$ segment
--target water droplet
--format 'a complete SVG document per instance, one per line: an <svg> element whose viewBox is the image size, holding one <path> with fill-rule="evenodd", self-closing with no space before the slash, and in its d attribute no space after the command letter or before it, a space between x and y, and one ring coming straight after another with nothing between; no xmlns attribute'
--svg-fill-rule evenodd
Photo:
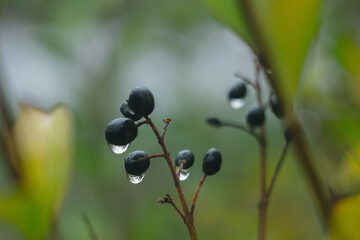
<svg viewBox="0 0 360 240"><path fill-rule="evenodd" d="M144 178L145 174L146 173L142 173L142 174L138 176L127 173L127 177L130 183L135 184L137 184L141 183Z"/></svg>
<svg viewBox="0 0 360 240"><path fill-rule="evenodd" d="M233 98L235 99L231 99L230 102L230 106L234 109L239 109L243 107L245 103L244 99L242 98Z"/></svg>
<svg viewBox="0 0 360 240"><path fill-rule="evenodd" d="M184 181L189 177L190 173L191 172L187 169L181 169L180 173L179 178L180 181Z"/></svg>
<svg viewBox="0 0 360 240"><path fill-rule="evenodd" d="M130 144L118 146L118 145L109 144L109 147L113 153L117 154L121 154L123 153L128 149L129 145Z"/></svg>
<svg viewBox="0 0 360 240"><path fill-rule="evenodd" d="M272 70L267 68L266 71L269 75L272 75L273 74Z"/></svg>

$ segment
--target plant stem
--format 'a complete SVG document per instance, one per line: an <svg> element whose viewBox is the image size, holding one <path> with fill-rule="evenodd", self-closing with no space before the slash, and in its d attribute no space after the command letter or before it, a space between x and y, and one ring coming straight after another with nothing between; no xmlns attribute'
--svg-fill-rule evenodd
<svg viewBox="0 0 360 240"><path fill-rule="evenodd" d="M90 221L90 220L86 214L83 214L83 216L85 223L87 226L89 233L91 237L91 240L98 240L98 237L97 237L93 227Z"/></svg>
<svg viewBox="0 0 360 240"><path fill-rule="evenodd" d="M313 165L314 160L310 153L306 144L306 140L299 134L294 140L294 148L297 154L297 158L302 169L305 173L314 193L319 206L320 212L325 222L325 225L328 225L332 203L323 181L319 178L318 170ZM266 57L270 52L266 52L267 48L264 38L260 32L253 9L250 3L250 0L238 0L239 9L244 14L244 18L249 28L248 28L251 33L256 44L250 45L254 53L258 55L260 54L264 56L262 65L268 69L272 69ZM279 94L278 86L275 82L276 76L272 76L277 73L270 74L268 71L265 71L266 76L275 93ZM295 114L288 114L287 121L294 129L299 128ZM252 47L256 45L257 48Z"/></svg>
<svg viewBox="0 0 360 240"><path fill-rule="evenodd" d="M200 181L198 186L195 192L192 203L191 209L190 213L192 217L193 215L196 203L197 198L200 190L205 180L207 175L205 174L204 174Z"/></svg>
<svg viewBox="0 0 360 240"><path fill-rule="evenodd" d="M286 142L286 143L282 151L281 155L274 171L272 177L270 181L270 183L266 192L266 200L268 201L272 192L273 187L280 170L283 163L285 159L285 158L288 148L290 142Z"/></svg>
<svg viewBox="0 0 360 240"><path fill-rule="evenodd" d="M3 155L5 164L9 171L13 180L14 180L17 185L20 181L19 165L20 163L17 155L16 150L15 142L13 134L13 121L7 104L2 86L2 80L0 75L0 108L1 122L2 126L0 126L0 145Z"/></svg>
<svg viewBox="0 0 360 240"><path fill-rule="evenodd" d="M246 132L254 137L258 140L259 140L259 136L252 130L254 129L250 129L244 125L236 123L235 123L228 121L220 121L222 122L221 126L225 126L232 127L239 129L245 132Z"/></svg>
<svg viewBox="0 0 360 240"><path fill-rule="evenodd" d="M259 232L258 239L260 240L264 240L265 238L266 215L267 206L266 191L266 146L265 131L265 127L264 125L260 127L260 135L258 143L259 143L260 169L260 199L258 207L259 207Z"/></svg>
<svg viewBox="0 0 360 240"><path fill-rule="evenodd" d="M260 131L258 139L259 149L259 163L260 171L259 169L260 198L258 206L259 210L259 227L258 240L265 240L266 216L267 207L266 190L266 134L265 123L260 127ZM255 68L255 85L257 100L259 106L264 107L262 101L262 90L259 77L260 71L260 66L255 58L254 62Z"/></svg>
<svg viewBox="0 0 360 240"><path fill-rule="evenodd" d="M167 203L172 205L176 211L182 218L184 222L184 224L186 220L184 215L181 211L176 205L173 201L169 194L166 194L166 197L163 199L160 198L158 201L158 205L159 204Z"/></svg>
<svg viewBox="0 0 360 240"><path fill-rule="evenodd" d="M169 121L165 121L166 125L164 127L162 135L161 135L152 121L147 115L145 118L155 134L162 149L164 154L164 157L170 169L176 189L178 193L179 197L183 210L184 215L185 217L185 221L184 221L188 229L188 231L192 240L198 240L197 236L193 218L191 215L182 190L179 178L177 177L175 169L173 165L170 157L170 153L168 151L164 142L164 136L167 126L169 123Z"/></svg>

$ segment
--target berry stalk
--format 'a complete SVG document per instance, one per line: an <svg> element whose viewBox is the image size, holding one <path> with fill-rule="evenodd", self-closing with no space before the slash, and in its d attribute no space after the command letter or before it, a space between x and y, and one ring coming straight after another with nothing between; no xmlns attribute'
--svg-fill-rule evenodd
<svg viewBox="0 0 360 240"><path fill-rule="evenodd" d="M195 192L192 203L191 209L190 213L192 217L193 215L196 203L197 198L200 190L205 180L207 175L205 174L204 174L200 181L198 186Z"/></svg>
<svg viewBox="0 0 360 240"><path fill-rule="evenodd" d="M198 240L197 235L194 223L194 220L190 212L183 193L179 178L178 178L174 167L171 160L170 154L168 151L164 142L164 138L167 127L169 123L170 122L166 121L163 131L161 135L152 121L147 115L145 118L155 134L162 149L164 154L164 157L170 169L176 189L178 193L181 204L183 209L183 213L185 217L185 218L184 222L188 229L188 231L192 240Z"/></svg>

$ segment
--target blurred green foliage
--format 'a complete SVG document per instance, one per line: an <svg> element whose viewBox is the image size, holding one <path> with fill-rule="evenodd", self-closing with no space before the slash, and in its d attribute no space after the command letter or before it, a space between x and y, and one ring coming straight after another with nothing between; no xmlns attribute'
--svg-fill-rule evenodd
<svg viewBox="0 0 360 240"><path fill-rule="evenodd" d="M166 0L112 1L44 1L2 0L0 4L0 53L5 89L10 100L21 101L47 108L55 102L62 101L71 106L75 114L76 128L74 143L75 151L74 166L68 193L51 239L90 239L89 231L83 219L84 213L88 216L99 239L186 239L189 235L177 214L168 206L157 206L157 199L167 193L177 200L171 177L165 164L159 159L153 160L144 181L136 186L127 182L123 166L124 155L114 156L105 144L104 129L110 120L120 115L118 108L134 85L143 84L153 90L156 106L152 118L160 129L163 118L171 117L173 121L169 127L166 142L173 157L182 149L191 149L196 157L190 178L183 184L185 195L190 200L200 178L202 157L211 146L222 151L224 162L219 174L207 179L199 195L195 222L200 239L253 239L257 236L258 156L256 143L243 133L227 129L214 129L205 125L204 119L212 114L244 123L246 111L255 98L251 92L245 108L236 112L228 107L226 100L226 87L231 84L233 71L245 71L251 77L253 55L250 49L237 47L243 44L240 39L218 37L229 34L207 14L206 9L243 37L252 49L268 49L265 53L279 77L278 88L288 100L294 97L294 108L302 124L320 172L337 194L343 195L359 193L356 170L352 178L341 181L343 174L355 170L348 156L358 161L360 115L359 84L359 4L357 0L335 1L297 1L283 5L284 1L250 1L264 38L259 42L244 22L237 22L245 16L237 7L237 1L170 1ZM327 239L313 198L291 153L287 158L276 184L269 208L268 239ZM6 55L11 44L30 43L34 45L14 45L24 52L30 51L31 62L40 59L43 72L51 61L51 74L58 76L58 80L36 81L36 73L20 80L11 77L13 67L8 60L16 51ZM270 147L268 155L270 173L274 168L283 145L282 124L266 111ZM150 128L141 128L138 138L131 145L128 152L140 149L157 154L160 150ZM26 239L19 229L2 219L0 227L0 239ZM347 209L345 200L335 213L333 224L346 236L348 224L341 219L348 213L357 213ZM12 182L1 160L1 189L5 189ZM36 234L30 228L34 218L23 216L25 232ZM18 72L25 71L29 62L15 64ZM19 89L29 90L26 97ZM12 107L13 113L17 116L17 107ZM233 58L231 54L240 55L241 59ZM360 219L357 214L350 219ZM18 36L28 37L19 40Z"/></svg>

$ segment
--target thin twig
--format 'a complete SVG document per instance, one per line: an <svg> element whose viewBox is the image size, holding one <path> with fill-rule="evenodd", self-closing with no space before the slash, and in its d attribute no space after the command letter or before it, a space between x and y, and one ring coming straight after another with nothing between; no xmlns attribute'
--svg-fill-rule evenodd
<svg viewBox="0 0 360 240"><path fill-rule="evenodd" d="M153 158L156 158L161 157L165 158L165 154L161 153L157 154L150 155L140 159L139 161L147 161Z"/></svg>
<svg viewBox="0 0 360 240"><path fill-rule="evenodd" d="M92 240L98 240L98 239L95 232L93 227L90 221L90 220L86 214L83 214L84 219L85 223L86 224L90 235Z"/></svg>
<svg viewBox="0 0 360 240"><path fill-rule="evenodd" d="M138 127L139 127L145 124L148 124L148 121L146 120L139 122L135 125Z"/></svg>
<svg viewBox="0 0 360 240"><path fill-rule="evenodd" d="M192 217L193 215L196 203L196 201L198 197L199 192L205 180L207 175L205 174L204 174L200 181L198 186L195 192L192 202L191 210L190 213Z"/></svg>
<svg viewBox="0 0 360 240"><path fill-rule="evenodd" d="M237 123L235 123L228 121L220 121L222 122L221 126L224 126L236 128L241 130L249 134L254 137L255 137L258 141L259 137L252 128L248 128L247 126Z"/></svg>
<svg viewBox="0 0 360 240"><path fill-rule="evenodd" d="M278 175L282 165L285 159L286 154L288 150L289 142L286 142L286 143L282 151L281 155L274 171L267 190L266 194L266 198L267 200L269 199L272 192L273 187Z"/></svg>
<svg viewBox="0 0 360 240"><path fill-rule="evenodd" d="M265 131L265 127L264 125L260 127L260 133L259 148L260 154L259 152L260 158L260 192L259 211L259 240L264 240L265 238L266 215L267 206L266 191L266 146Z"/></svg>
<svg viewBox="0 0 360 240"><path fill-rule="evenodd" d="M259 169L260 175L260 198L258 206L259 208L259 234L258 236L259 240L265 240L266 214L267 209L266 188L266 131L264 123L260 128L260 132L258 140L259 148L259 154L260 162L259 166L260 170ZM255 82L257 99L259 106L263 107L262 98L262 89L260 83L260 66L257 60L255 58L254 62L255 66Z"/></svg>
<svg viewBox="0 0 360 240"><path fill-rule="evenodd" d="M181 163L176 172L177 177L179 178L180 176L181 171L184 165L185 164Z"/></svg>
<svg viewBox="0 0 360 240"><path fill-rule="evenodd" d="M158 203L159 205L165 203L171 204L177 212L182 218L184 222L185 223L186 223L186 219L185 216L173 201L169 194L165 194L167 195L164 198L164 199L159 198Z"/></svg>
<svg viewBox="0 0 360 240"><path fill-rule="evenodd" d="M174 183L179 196L185 218L185 223L188 229L188 231L192 240L197 240L197 236L195 227L193 219L191 215L182 190L179 178L177 177L174 166L173 165L170 157L170 153L168 151L164 142L164 138L163 135L165 134L167 126L170 122L165 121L165 126L164 126L162 135L160 135L160 134L156 127L150 118L150 117L146 116L145 118L148 122L156 136L164 154L164 157L170 169L171 174L173 178Z"/></svg>
<svg viewBox="0 0 360 240"><path fill-rule="evenodd" d="M168 125L170 124L172 120L170 118L166 118L168 119L162 121L165 123L162 131L161 137L164 141L165 134L167 130Z"/></svg>
<svg viewBox="0 0 360 240"><path fill-rule="evenodd" d="M233 75L238 78L239 78L251 86L255 88L256 88L255 83L250 80L246 77L240 73L238 72L237 72Z"/></svg>

